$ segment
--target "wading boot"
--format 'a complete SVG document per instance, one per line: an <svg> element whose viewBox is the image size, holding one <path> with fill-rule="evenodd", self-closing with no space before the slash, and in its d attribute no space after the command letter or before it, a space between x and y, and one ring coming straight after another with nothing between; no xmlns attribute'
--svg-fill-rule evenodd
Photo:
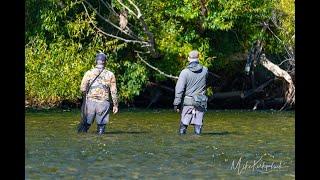
<svg viewBox="0 0 320 180"><path fill-rule="evenodd" d="M188 125L184 125L181 121L180 123L179 134L181 135L186 134L187 129Z"/></svg>
<svg viewBox="0 0 320 180"><path fill-rule="evenodd" d="M80 124L78 128L78 133L85 132L86 134L89 128L90 128L91 124L86 123L88 122L84 122Z"/></svg>
<svg viewBox="0 0 320 180"><path fill-rule="evenodd" d="M201 134L202 126L203 125L194 125L194 132L196 135L200 135Z"/></svg>
<svg viewBox="0 0 320 180"><path fill-rule="evenodd" d="M105 134L105 130L106 124L98 124L97 127L97 133L100 135Z"/></svg>

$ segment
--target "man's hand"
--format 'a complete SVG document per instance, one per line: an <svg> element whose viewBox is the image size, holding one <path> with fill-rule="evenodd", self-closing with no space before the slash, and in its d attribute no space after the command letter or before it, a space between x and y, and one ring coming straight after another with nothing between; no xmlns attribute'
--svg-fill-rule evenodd
<svg viewBox="0 0 320 180"><path fill-rule="evenodd" d="M113 109L113 113L116 114L118 111L118 107L115 107L114 105Z"/></svg>
<svg viewBox="0 0 320 180"><path fill-rule="evenodd" d="M174 111L179 112L181 110L177 107L179 106L174 106Z"/></svg>

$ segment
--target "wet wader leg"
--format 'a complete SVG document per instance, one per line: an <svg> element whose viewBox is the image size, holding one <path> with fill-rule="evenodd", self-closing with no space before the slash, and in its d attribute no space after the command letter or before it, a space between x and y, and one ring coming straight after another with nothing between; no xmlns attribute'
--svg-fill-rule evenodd
<svg viewBox="0 0 320 180"><path fill-rule="evenodd" d="M87 133L89 129L90 128L92 123L95 116L95 114L87 114L85 118L87 119L85 121L81 123L81 127L79 128L78 132L83 132Z"/></svg>
<svg viewBox="0 0 320 180"><path fill-rule="evenodd" d="M97 107L97 111L99 112L97 116L97 133L100 135L105 134L106 124L108 123L109 119L110 103L107 101L100 103L99 104Z"/></svg>
<svg viewBox="0 0 320 180"><path fill-rule="evenodd" d="M100 135L105 134L105 130L106 124L97 124L97 133Z"/></svg>
<svg viewBox="0 0 320 180"><path fill-rule="evenodd" d="M96 115L95 112L95 102L94 102L89 99L86 102L86 107L85 122L83 122L83 132L88 132L88 131L91 126L91 125L93 122Z"/></svg>
<svg viewBox="0 0 320 180"><path fill-rule="evenodd" d="M181 114L181 118L179 132L180 135L185 134L186 134L187 128L190 123L192 119L192 115L193 116L191 112L193 107L191 106L183 106L182 109Z"/></svg>
<svg viewBox="0 0 320 180"><path fill-rule="evenodd" d="M187 129L188 125L184 125L181 121L180 123L179 134L182 135L182 134L186 134Z"/></svg>
<svg viewBox="0 0 320 180"><path fill-rule="evenodd" d="M194 125L194 132L196 135L200 135L201 134L202 126L203 125Z"/></svg>
<svg viewBox="0 0 320 180"><path fill-rule="evenodd" d="M78 127L78 133L85 132L86 134L89 129L91 125L92 124L88 124L87 122L82 122L80 125L79 129Z"/></svg>
<svg viewBox="0 0 320 180"><path fill-rule="evenodd" d="M83 125L83 132L87 133L87 132L89 129L91 125L91 124L86 123L88 122L84 122Z"/></svg>

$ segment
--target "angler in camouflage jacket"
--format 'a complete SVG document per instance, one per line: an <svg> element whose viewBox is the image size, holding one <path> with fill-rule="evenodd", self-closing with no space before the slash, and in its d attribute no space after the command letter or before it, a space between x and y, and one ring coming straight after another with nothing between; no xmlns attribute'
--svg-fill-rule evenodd
<svg viewBox="0 0 320 180"><path fill-rule="evenodd" d="M110 92L113 103L113 112L115 115L118 111L118 103L116 83L116 79L114 75L111 71L105 69L105 65L107 58L106 54L100 53L96 56L96 63L97 63L96 67L90 70L85 73L81 83L80 89L83 94L87 93L85 97L86 97L85 111L86 111L85 116L85 120L86 120L84 124L86 133L93 122L94 118L96 119L97 127L97 134L104 134L105 132L106 125L109 121L110 98L109 94ZM93 82L94 78L96 80ZM90 88L88 86L91 84Z"/></svg>

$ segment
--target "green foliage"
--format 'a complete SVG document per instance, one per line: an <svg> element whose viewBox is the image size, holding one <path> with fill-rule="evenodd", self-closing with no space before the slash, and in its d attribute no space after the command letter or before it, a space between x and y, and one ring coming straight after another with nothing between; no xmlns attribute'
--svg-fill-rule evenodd
<svg viewBox="0 0 320 180"><path fill-rule="evenodd" d="M25 67L26 71L26 96L34 105L46 105L53 106L58 104L63 100L75 101L80 97L79 86L83 75L85 71L91 68L94 62L94 57L96 53L96 47L88 46L84 48L80 45L58 37L56 42L47 45L44 40L39 37L35 37L33 41L26 46L26 63Z"/></svg>
<svg viewBox="0 0 320 180"><path fill-rule="evenodd" d="M294 47L294 0L207 0L201 5L202 1L186 0L155 0L151 1L135 0L149 29L155 35L156 49L161 55L161 59L154 59L149 56L144 57L148 62L168 74L177 75L186 66L188 53L195 48L200 52L200 62L214 72L219 72L219 75L231 77L243 70L242 65L246 58L240 57L234 61L233 54L245 54L255 40L262 39L266 42L265 49L269 54L283 54L283 45L268 31L262 31L261 22L271 23L275 19L279 28L270 26L273 31L284 43ZM64 1L58 0L26 0L26 7L26 98L35 105L48 105L53 106L59 104L62 100L77 101L80 95L79 86L83 73L93 67L95 54L99 51L103 51L110 56L107 67L116 74L119 95L122 102L129 102L143 90L147 81L151 79L159 83L169 79L140 63L134 55L133 49L146 50L136 44L129 44L106 37L93 28L85 12L80 0L74 1L68 0ZM89 11L95 24L111 34L120 35L119 31L113 28L97 16L93 11ZM141 37L147 38L139 21L129 14L128 20L133 31ZM110 15L109 11L97 1L89 1L114 23L118 24L118 17ZM117 12L122 9L118 1L110 1ZM131 8L135 9L127 0L122 1ZM204 6L206 10L206 14L201 13ZM209 89L208 94L214 93Z"/></svg>
<svg viewBox="0 0 320 180"><path fill-rule="evenodd" d="M213 92L213 88L212 87L208 87L206 93L207 96L212 96L214 91Z"/></svg>
<svg viewBox="0 0 320 180"><path fill-rule="evenodd" d="M294 48L295 44L295 6L294 0L279 0L276 5L274 17L277 18L280 28L280 30L276 31L279 33L277 33L279 37L283 42L285 44Z"/></svg>
<svg viewBox="0 0 320 180"><path fill-rule="evenodd" d="M124 61L122 64L124 71L124 72L118 79L120 83L119 82L119 87L121 87L119 91L119 94L121 98L120 100L127 102L132 100L135 96L139 95L139 94L142 89L144 84L147 82L148 78L146 67L142 65L134 62L128 61Z"/></svg>
<svg viewBox="0 0 320 180"><path fill-rule="evenodd" d="M43 23L36 29L31 27L28 32L37 31L29 34L36 34L28 37L28 43L25 50L26 59L25 70L26 74L25 77L26 83L25 91L26 99L30 102L32 106L56 106L64 100L72 102L76 102L81 96L79 88L83 76L86 71L94 67L95 63L95 55L100 50L113 55L109 59L107 66L108 69L114 72L116 76L119 76L118 72L122 71L126 71L125 75L129 77L117 79L119 84L125 84L132 88L120 89L120 99L129 99L138 94L143 83L145 83L146 76L143 67L133 64L124 63L124 67L129 69L123 69L114 57L117 53L126 48L126 44L120 44L117 40L107 39L100 34L97 34L91 27L82 10L76 14L69 13L81 8L72 2L61 9L50 9L56 6L48 1L49 10L43 6L38 10L42 12L41 16L37 16ZM140 79L135 82L133 79L137 77ZM144 76L139 76L139 73L144 74ZM137 67L137 71L133 70Z"/></svg>

